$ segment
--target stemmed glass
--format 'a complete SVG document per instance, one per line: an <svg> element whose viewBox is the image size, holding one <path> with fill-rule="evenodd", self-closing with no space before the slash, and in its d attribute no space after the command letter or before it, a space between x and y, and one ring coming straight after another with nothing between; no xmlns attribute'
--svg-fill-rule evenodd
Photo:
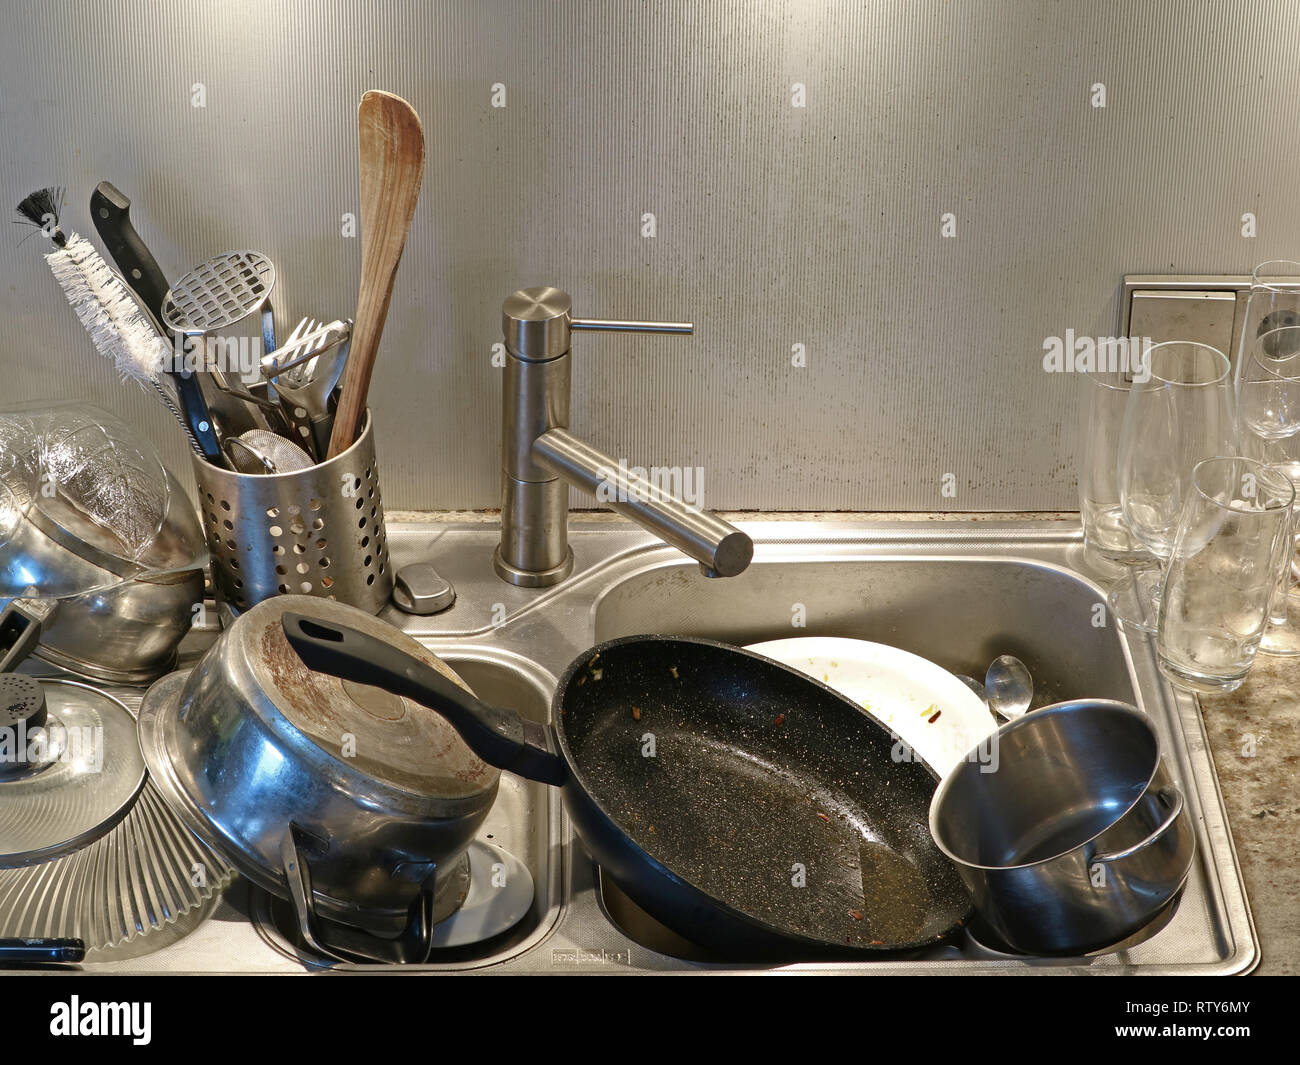
<svg viewBox="0 0 1300 1065"><path fill-rule="evenodd" d="M1152 554L1150 565L1131 567L1129 578L1115 583L1109 595L1112 611L1124 624L1154 634L1163 568L1172 552L1180 512L1188 494L1193 467L1201 460L1232 453L1237 433L1233 415L1229 360L1221 351L1204 344L1176 341L1153 345L1146 354L1145 380L1133 380L1126 405L1119 443L1117 476L1122 514L1135 539Z"/></svg>
<svg viewBox="0 0 1300 1065"><path fill-rule="evenodd" d="M1300 485L1300 326L1291 325L1270 330L1244 341L1241 362L1237 369L1237 402L1240 452L1279 469L1295 483ZM1283 568L1270 613L1270 625L1261 642L1260 652L1277 656L1300 656L1300 599L1293 592L1295 562Z"/></svg>
<svg viewBox="0 0 1300 1065"><path fill-rule="evenodd" d="M1239 334L1235 342L1235 360L1234 391L1239 391L1240 382L1249 360L1249 354L1257 338L1268 332L1287 327L1300 326L1300 262L1288 260L1271 260L1255 267Z"/></svg>

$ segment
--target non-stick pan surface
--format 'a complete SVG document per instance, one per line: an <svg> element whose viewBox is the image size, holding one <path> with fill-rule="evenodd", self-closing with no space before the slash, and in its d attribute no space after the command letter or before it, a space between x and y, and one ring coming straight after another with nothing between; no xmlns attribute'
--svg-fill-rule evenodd
<svg viewBox="0 0 1300 1065"><path fill-rule="evenodd" d="M937 781L921 761L900 760L892 735L834 691L763 657L710 641L636 637L606 643L572 665L556 695L556 726L569 767L592 803L662 869L763 930L825 946L886 949L918 947L946 935L969 912L969 900L954 868L932 843L927 826L928 806ZM635 898L640 884L621 884Z"/></svg>

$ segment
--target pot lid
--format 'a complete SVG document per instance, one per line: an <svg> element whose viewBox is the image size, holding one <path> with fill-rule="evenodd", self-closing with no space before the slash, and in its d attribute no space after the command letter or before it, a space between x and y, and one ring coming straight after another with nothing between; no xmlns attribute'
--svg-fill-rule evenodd
<svg viewBox="0 0 1300 1065"><path fill-rule="evenodd" d="M127 814L144 784L146 772L136 735L136 721L124 704L95 688L72 681L42 680L19 674L0 674L0 863L0 868L23 866L58 858L104 835Z"/></svg>

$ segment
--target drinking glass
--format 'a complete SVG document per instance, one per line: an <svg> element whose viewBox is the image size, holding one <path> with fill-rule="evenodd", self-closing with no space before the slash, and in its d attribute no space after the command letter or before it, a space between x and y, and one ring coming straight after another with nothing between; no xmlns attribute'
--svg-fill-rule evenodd
<svg viewBox="0 0 1300 1065"><path fill-rule="evenodd" d="M1200 461L1193 470L1164 578L1158 618L1157 649L1160 672L1178 686L1206 694L1234 691L1251 669L1269 618L1270 602L1278 586L1278 573L1289 565L1291 516L1295 487L1282 472L1246 457L1221 457Z"/></svg>
<svg viewBox="0 0 1300 1065"><path fill-rule="evenodd" d="M1234 368L1234 391L1238 392L1243 373L1248 366L1249 354L1258 338L1268 332L1287 327L1300 326L1300 262L1288 260L1272 260L1255 266L1247 299L1240 332L1236 338L1233 354Z"/></svg>
<svg viewBox="0 0 1300 1065"><path fill-rule="evenodd" d="M1078 486L1085 550L1107 561L1123 564L1141 563L1152 559L1149 551L1136 539L1123 515L1118 486L1118 464L1119 444L1125 408L1133 385L1134 374L1121 371L1092 370L1081 374L1080 417L1077 458Z"/></svg>
<svg viewBox="0 0 1300 1065"><path fill-rule="evenodd" d="M1278 468L1296 484L1300 484L1300 327L1288 326L1268 331L1255 337L1244 349L1236 375L1239 440L1239 453ZM1298 568L1293 553L1290 564L1281 571L1279 594L1274 597L1269 627L1261 641L1260 652L1276 656L1300 656L1300 598L1293 583ZM1292 511L1292 533L1293 537L1300 512Z"/></svg>
<svg viewBox="0 0 1300 1065"><path fill-rule="evenodd" d="M1176 341L1152 345L1147 355L1147 380L1131 384L1120 435L1117 476L1122 514L1137 541L1154 556L1151 565L1132 568L1132 577L1111 587L1110 601L1113 612L1127 626L1154 633L1164 560L1172 554L1179 517L1189 490L1192 469L1200 460L1233 453L1237 429L1234 423L1229 359L1217 349L1200 343Z"/></svg>

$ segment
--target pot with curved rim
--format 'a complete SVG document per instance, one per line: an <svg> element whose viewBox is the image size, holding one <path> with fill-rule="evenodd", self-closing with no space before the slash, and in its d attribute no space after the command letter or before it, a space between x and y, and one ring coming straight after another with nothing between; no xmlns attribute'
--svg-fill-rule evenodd
<svg viewBox="0 0 1300 1065"><path fill-rule="evenodd" d="M307 668L286 641L280 616L296 609L356 625L415 658L458 687L469 689L452 670L410 637L362 612L335 602L302 596L281 596L259 602L232 623L189 674L172 674L149 688L140 710L140 741L152 777L170 804L198 835L228 857L242 874L279 897L293 899L307 889L309 913L390 941L409 931L422 896L443 890L495 800L500 773L477 757L440 716L413 702L369 686L340 681Z"/></svg>
<svg viewBox="0 0 1300 1065"><path fill-rule="evenodd" d="M998 758L991 766L966 760L947 776L932 796L929 827L935 843L956 865L981 917L1009 945L1028 954L1071 955L1101 950L1126 939L1156 917L1181 889L1191 868L1196 843L1184 796L1167 769L1152 723L1134 706L1109 700L1079 700L1046 706L1002 726L993 737Z"/></svg>

